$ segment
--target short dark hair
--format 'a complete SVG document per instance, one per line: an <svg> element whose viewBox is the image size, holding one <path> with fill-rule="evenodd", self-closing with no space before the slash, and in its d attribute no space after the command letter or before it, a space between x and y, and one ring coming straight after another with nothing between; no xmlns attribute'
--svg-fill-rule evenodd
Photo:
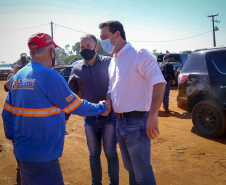
<svg viewBox="0 0 226 185"><path fill-rule="evenodd" d="M169 59L169 55L164 55L163 60L166 61L164 60Z"/></svg>
<svg viewBox="0 0 226 185"><path fill-rule="evenodd" d="M105 27L105 26L109 26L109 30L113 35L116 31L120 31L120 34L122 38L126 41L126 38L124 29L122 24L118 21L106 21L108 22L104 22L99 25L99 29L101 29Z"/></svg>
<svg viewBox="0 0 226 185"><path fill-rule="evenodd" d="M86 34L84 35L81 37L80 36L80 41L85 38L92 38L97 46L97 40L95 36L91 34Z"/></svg>

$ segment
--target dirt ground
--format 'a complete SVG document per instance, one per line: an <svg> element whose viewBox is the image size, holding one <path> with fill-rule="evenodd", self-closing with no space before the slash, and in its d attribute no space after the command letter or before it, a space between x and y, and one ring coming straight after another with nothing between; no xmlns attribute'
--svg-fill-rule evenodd
<svg viewBox="0 0 226 185"><path fill-rule="evenodd" d="M152 141L151 152L151 160L158 185L226 185L226 134L216 139L208 139L200 136L192 125L190 115L183 115L183 110L179 109L176 102L177 92L177 87L172 87L170 94L170 108L172 112L167 114L163 112L162 106L159 113L159 118L160 136L156 139ZM76 116L71 116L66 127L69 135L66 135L63 155L60 159L61 168L63 173L64 181L71 185L87 185L91 184L91 177L89 163L89 153L87 148L82 117ZM16 161L13 152L12 143L5 138L2 118L0 118L0 143L3 147L3 151L0 152L0 185L15 185L17 176L16 165ZM128 185L128 172L124 169L119 147L118 149L120 168L120 185ZM107 170L107 162L103 152L102 151L103 185L107 185L109 180ZM3 88L4 81L0 81L0 109L2 110L4 101L7 94Z"/></svg>

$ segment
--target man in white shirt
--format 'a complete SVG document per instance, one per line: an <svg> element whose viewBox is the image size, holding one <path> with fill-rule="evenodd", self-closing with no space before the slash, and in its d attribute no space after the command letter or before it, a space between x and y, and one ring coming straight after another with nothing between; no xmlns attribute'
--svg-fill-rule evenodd
<svg viewBox="0 0 226 185"><path fill-rule="evenodd" d="M145 49L137 50L127 42L123 26L119 21L109 21L100 24L99 27L101 31L100 37L102 41L102 47L104 51L110 54L114 54L109 67L109 86L106 100L106 104L111 104L118 118L116 130L118 140L124 164L124 166L129 173L129 177L130 185L136 185L140 184L145 185L151 185L156 184L153 171L150 162L150 139L154 139L159 136L158 119L158 114L162 101L166 83L157 63L155 56Z"/></svg>

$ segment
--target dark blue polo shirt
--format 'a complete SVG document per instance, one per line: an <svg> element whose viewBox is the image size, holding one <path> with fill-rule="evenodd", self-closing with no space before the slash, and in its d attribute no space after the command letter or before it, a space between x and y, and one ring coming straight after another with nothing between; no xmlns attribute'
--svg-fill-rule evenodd
<svg viewBox="0 0 226 185"><path fill-rule="evenodd" d="M93 103L97 103L102 100L106 100L106 95L108 90L109 80L108 73L108 69L111 59L111 57L110 57L98 55L97 56L96 60L93 66L88 65L86 61L85 60L81 60L74 66L70 75L68 83L70 88L73 92L77 94L79 90L81 93L81 98Z"/></svg>

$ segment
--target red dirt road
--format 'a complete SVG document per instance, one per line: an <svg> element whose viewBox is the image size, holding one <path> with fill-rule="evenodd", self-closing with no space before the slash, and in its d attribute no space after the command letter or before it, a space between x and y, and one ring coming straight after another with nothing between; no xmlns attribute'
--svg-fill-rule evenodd
<svg viewBox="0 0 226 185"><path fill-rule="evenodd" d="M173 87L170 94L170 105L171 113L165 114L161 107L159 114L159 120L160 136L156 139L152 141L151 156L152 163L156 179L158 185L226 185L226 134L216 139L209 139L199 136L193 125L189 115L183 115L183 110L179 109L176 104L177 88ZM78 116L71 116L66 127L69 135L66 135L63 156L60 160L64 181L71 185L86 185L91 184L91 177L89 163L89 153L87 148L85 135L84 133L83 118ZM16 184L16 162L13 151L12 143L5 138L2 118L0 118L0 143L3 147L3 151L0 154L0 185L11 185ZM120 185L128 185L128 172L124 169L119 148L118 149L120 164ZM103 185L107 185L109 180L107 170L107 161L102 150ZM4 81L0 81L0 109L2 110L4 101L7 94L3 88Z"/></svg>

